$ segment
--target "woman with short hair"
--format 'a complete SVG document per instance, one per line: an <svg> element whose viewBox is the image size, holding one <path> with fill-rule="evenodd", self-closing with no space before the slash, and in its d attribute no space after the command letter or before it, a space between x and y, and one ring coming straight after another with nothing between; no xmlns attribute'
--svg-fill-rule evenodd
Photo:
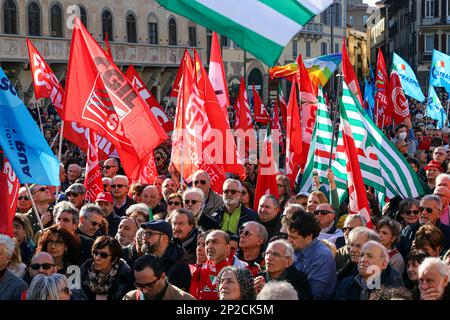
<svg viewBox="0 0 450 320"><path fill-rule="evenodd" d="M39 274L34 277L27 292L26 299L29 300L70 300L70 296L71 292L68 286L67 279L65 275L55 273L49 276L43 274Z"/></svg>

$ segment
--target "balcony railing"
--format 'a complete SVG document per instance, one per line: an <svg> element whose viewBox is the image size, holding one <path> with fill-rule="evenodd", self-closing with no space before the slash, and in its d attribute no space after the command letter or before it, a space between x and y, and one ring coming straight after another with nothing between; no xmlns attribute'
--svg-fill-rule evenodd
<svg viewBox="0 0 450 320"><path fill-rule="evenodd" d="M175 46L168 46L144 44L138 44L110 42L112 52L114 60L117 64L133 64L143 66L178 66L182 59L185 47ZM68 61L70 46L70 39L66 38L36 37L30 37L31 40L47 61L51 63L63 63ZM5 61L24 62L28 61L28 55L25 36L0 34L0 61ZM204 49L200 48L196 48L202 58ZM100 45L105 45L101 41Z"/></svg>
<svg viewBox="0 0 450 320"><path fill-rule="evenodd" d="M436 18L432 17L434 18L422 18L421 23L421 25L432 25L439 24L441 23L441 19L440 18Z"/></svg>
<svg viewBox="0 0 450 320"><path fill-rule="evenodd" d="M320 35L324 34L324 25L321 23L310 22L309 24L308 22L300 32L301 33L319 34Z"/></svg>

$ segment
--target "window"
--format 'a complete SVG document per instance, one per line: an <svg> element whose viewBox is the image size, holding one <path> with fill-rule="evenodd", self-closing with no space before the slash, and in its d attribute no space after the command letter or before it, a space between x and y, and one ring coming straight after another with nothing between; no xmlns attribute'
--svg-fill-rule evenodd
<svg viewBox="0 0 450 320"><path fill-rule="evenodd" d="M85 8L79 5L80 15L80 19L84 26L87 27L87 13Z"/></svg>
<svg viewBox="0 0 450 320"><path fill-rule="evenodd" d="M321 45L321 55L325 55L329 54L327 52L328 47L327 49L327 44L326 42L322 42Z"/></svg>
<svg viewBox="0 0 450 320"><path fill-rule="evenodd" d="M293 40L292 43L292 52L293 60L295 60L297 58L298 54L297 40Z"/></svg>
<svg viewBox="0 0 450 320"><path fill-rule="evenodd" d="M446 45L446 54L449 54L450 52L450 34L447 34Z"/></svg>
<svg viewBox="0 0 450 320"><path fill-rule="evenodd" d="M434 0L425 0L425 16L426 18L430 18L434 17Z"/></svg>
<svg viewBox="0 0 450 320"><path fill-rule="evenodd" d="M335 18L334 16L335 22L335 26L341 27L342 25L342 5L339 3L335 3L335 4L332 10L334 11L334 12Z"/></svg>
<svg viewBox="0 0 450 320"><path fill-rule="evenodd" d="M189 25L188 29L188 33L189 45L191 47L196 47L197 40L196 35L196 29L195 25Z"/></svg>
<svg viewBox="0 0 450 320"><path fill-rule="evenodd" d="M427 53L431 53L433 51L434 47L434 35L425 35L425 52Z"/></svg>
<svg viewBox="0 0 450 320"><path fill-rule="evenodd" d="M221 47L223 47L228 48L229 46L229 41L227 37L222 35L221 38Z"/></svg>
<svg viewBox="0 0 450 320"><path fill-rule="evenodd" d="M109 41L114 41L113 26L113 18L111 13L109 10L105 10L102 15L102 36L104 41L107 37Z"/></svg>
<svg viewBox="0 0 450 320"><path fill-rule="evenodd" d="M212 42L212 35L213 31L210 29L206 29L207 48L207 61L210 61L211 50Z"/></svg>
<svg viewBox="0 0 450 320"><path fill-rule="evenodd" d="M41 13L39 5L35 2L31 2L28 7L28 34L31 36L40 36L41 34Z"/></svg>
<svg viewBox="0 0 450 320"><path fill-rule="evenodd" d="M152 44L158 44L158 26L156 22L149 22L148 27L149 25L149 43Z"/></svg>
<svg viewBox="0 0 450 320"><path fill-rule="evenodd" d="M320 17L321 21L321 23L327 25L329 24L329 21L330 11L328 7L326 10L322 12Z"/></svg>
<svg viewBox="0 0 450 320"><path fill-rule="evenodd" d="M349 17L349 22L350 26L354 27L354 18L351 14Z"/></svg>
<svg viewBox="0 0 450 320"><path fill-rule="evenodd" d="M17 18L18 20L17 13L17 7L14 1L15 0L6 0L3 4L4 27L4 33L7 34L16 34L18 33L17 28L18 23Z"/></svg>
<svg viewBox="0 0 450 320"><path fill-rule="evenodd" d="M174 18L170 18L169 21L169 45L177 45L177 31L176 22Z"/></svg>
<svg viewBox="0 0 450 320"><path fill-rule="evenodd" d="M134 15L130 13L130 14L127 15L127 41L130 43L137 43L137 32L136 19Z"/></svg>
<svg viewBox="0 0 450 320"><path fill-rule="evenodd" d="M311 43L312 42L308 41L306 43L306 57L311 57Z"/></svg>
<svg viewBox="0 0 450 320"><path fill-rule="evenodd" d="M367 15L363 15L363 25L365 25L367 23L368 17Z"/></svg>
<svg viewBox="0 0 450 320"><path fill-rule="evenodd" d="M335 48L334 53L339 53L340 52L339 43L335 43Z"/></svg>
<svg viewBox="0 0 450 320"><path fill-rule="evenodd" d="M51 37L63 37L63 16L61 7L57 4L54 4L51 8L50 12L51 28L50 33Z"/></svg>

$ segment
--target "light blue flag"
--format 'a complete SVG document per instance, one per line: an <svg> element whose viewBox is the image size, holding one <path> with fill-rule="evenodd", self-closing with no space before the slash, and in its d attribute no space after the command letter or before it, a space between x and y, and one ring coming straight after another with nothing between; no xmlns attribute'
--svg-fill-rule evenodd
<svg viewBox="0 0 450 320"><path fill-rule="evenodd" d="M12 84L0 67L0 145L11 164L18 178L21 183L36 183L47 185L60 186L59 172L60 168L58 159L53 153L40 130L23 103L19 98Z"/></svg>
<svg viewBox="0 0 450 320"><path fill-rule="evenodd" d="M402 87L405 94L418 101L422 102L426 99L422 91L419 83L414 72L407 62L404 60L394 52L393 55L392 69L397 71L400 77Z"/></svg>
<svg viewBox="0 0 450 320"><path fill-rule="evenodd" d="M446 116L445 111L435 91L434 87L430 84L429 89L427 103L426 111L426 115L431 118L435 120L438 120L437 127L439 130L443 127L445 116Z"/></svg>
<svg viewBox="0 0 450 320"><path fill-rule="evenodd" d="M434 49L433 54L432 62L430 70L430 84L435 87L444 87L446 91L450 94L450 56L447 55L439 51L435 50Z"/></svg>
<svg viewBox="0 0 450 320"><path fill-rule="evenodd" d="M365 107L366 112L373 120L374 106L375 108L374 92L372 83L369 83L366 78L365 80L364 95L364 102L366 102L365 105L367 102L367 110Z"/></svg>

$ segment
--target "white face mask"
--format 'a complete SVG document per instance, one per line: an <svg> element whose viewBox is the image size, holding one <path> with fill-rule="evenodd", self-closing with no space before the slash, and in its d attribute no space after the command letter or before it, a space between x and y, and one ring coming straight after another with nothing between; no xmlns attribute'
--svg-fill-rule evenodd
<svg viewBox="0 0 450 320"><path fill-rule="evenodd" d="M405 140L407 136L407 133L406 132L403 132L399 133L399 139L401 140Z"/></svg>

